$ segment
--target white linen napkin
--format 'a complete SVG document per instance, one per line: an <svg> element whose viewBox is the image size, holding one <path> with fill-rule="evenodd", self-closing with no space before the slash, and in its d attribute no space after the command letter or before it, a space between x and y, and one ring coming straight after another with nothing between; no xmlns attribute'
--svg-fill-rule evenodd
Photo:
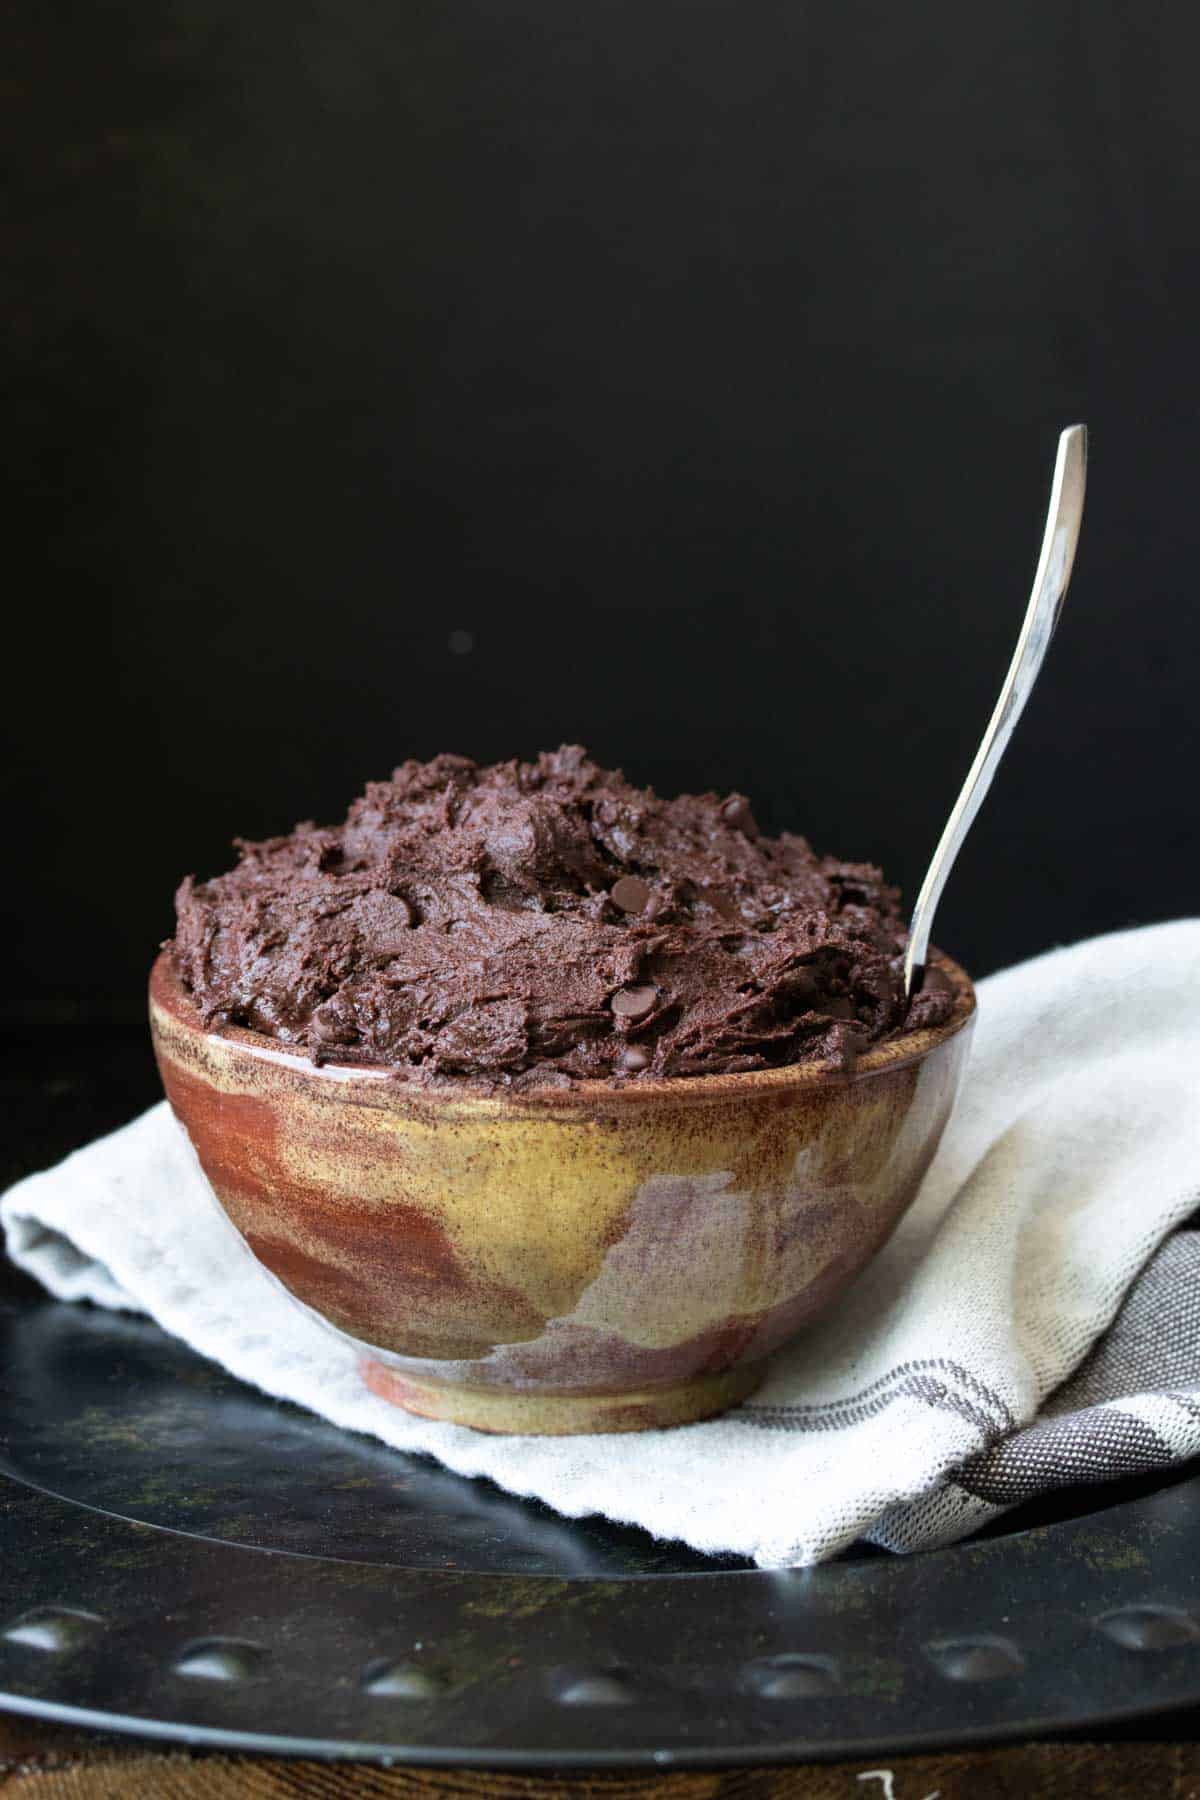
<svg viewBox="0 0 1200 1800"><path fill-rule="evenodd" d="M0 1205L10 1256L57 1297L142 1312L241 1379L352 1429L577 1516L596 1512L710 1552L739 1552L768 1567L820 1561L865 1535L899 1550L947 1542L1048 1485L1163 1465L1200 1451L1200 1234L1180 1233L1156 1256L1163 1241L1200 1203L1200 919L1118 934L1061 950L983 981L974 1055L957 1111L916 1202L890 1242L831 1313L775 1359L763 1388L725 1418L672 1430L569 1438L495 1437L410 1416L369 1393L358 1377L355 1348L297 1304L254 1260L220 1210L166 1103L9 1190ZM1146 1269L1116 1328L1089 1357L1141 1270ZM1054 1393L1087 1357L1074 1383Z"/></svg>

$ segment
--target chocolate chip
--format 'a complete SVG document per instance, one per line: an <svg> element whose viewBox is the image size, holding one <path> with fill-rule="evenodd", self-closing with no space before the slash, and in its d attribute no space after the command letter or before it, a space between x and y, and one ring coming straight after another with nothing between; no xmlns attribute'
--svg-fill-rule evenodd
<svg viewBox="0 0 1200 1800"><path fill-rule="evenodd" d="M749 802L746 797L735 793L724 800L720 807L720 814L726 824L739 831L751 842L759 837L759 828L753 816Z"/></svg>
<svg viewBox="0 0 1200 1800"><path fill-rule="evenodd" d="M610 1003L612 1012L620 1018L635 1020L645 1017L653 1008L657 998L657 989L653 986L647 985L619 990L613 995Z"/></svg>
<svg viewBox="0 0 1200 1800"><path fill-rule="evenodd" d="M648 884L637 876L627 875L617 880L611 890L610 898L621 910L629 914L639 914L643 912L651 896L651 890Z"/></svg>
<svg viewBox="0 0 1200 1800"><path fill-rule="evenodd" d="M352 999L337 992L313 1012L310 1024L310 1033L314 1044L319 1046L351 1043L357 1035L357 1030Z"/></svg>
<svg viewBox="0 0 1200 1800"><path fill-rule="evenodd" d="M788 973L781 983L781 987L791 1002L795 1004L814 999L819 990L819 983L815 972L811 967L804 965Z"/></svg>
<svg viewBox="0 0 1200 1800"><path fill-rule="evenodd" d="M615 1066L619 1072L630 1074L640 1072L649 1066L651 1058L647 1051L636 1045L625 1045L617 1056Z"/></svg>

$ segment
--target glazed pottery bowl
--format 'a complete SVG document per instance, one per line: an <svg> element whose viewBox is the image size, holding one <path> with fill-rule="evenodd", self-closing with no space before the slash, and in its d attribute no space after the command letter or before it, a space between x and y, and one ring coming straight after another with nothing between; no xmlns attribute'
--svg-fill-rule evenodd
<svg viewBox="0 0 1200 1800"><path fill-rule="evenodd" d="M374 1068L314 1064L270 1039L242 1030L206 1031L164 952L151 975L151 1027L166 1093L224 1210L260 1262L298 1299L361 1346L363 1377L376 1392L417 1413L495 1431L559 1433L665 1427L716 1413L745 1396L760 1380L765 1358L833 1302L889 1234L917 1191L951 1113L971 1038L975 1000L968 976L943 956L935 959L955 987L955 1011L946 1025L872 1047L850 1075L802 1066L733 1075L491 1093L456 1084L427 1089Z"/></svg>

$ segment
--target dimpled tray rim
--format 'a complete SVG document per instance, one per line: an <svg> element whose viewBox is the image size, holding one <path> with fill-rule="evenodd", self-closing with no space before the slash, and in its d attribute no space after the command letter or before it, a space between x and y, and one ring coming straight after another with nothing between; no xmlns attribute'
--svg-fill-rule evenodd
<svg viewBox="0 0 1200 1800"><path fill-rule="evenodd" d="M0 1706L53 1719L194 1744L330 1757L506 1766L691 1765L845 1757L1067 1731L1200 1700L1200 1621L1194 1551L1200 1516L1200 1482L1194 1479L1090 1517L907 1559L873 1559L781 1573L753 1571L611 1580L412 1570L228 1545L120 1520L5 1478L0 1486L5 1554L0 1565Z"/></svg>

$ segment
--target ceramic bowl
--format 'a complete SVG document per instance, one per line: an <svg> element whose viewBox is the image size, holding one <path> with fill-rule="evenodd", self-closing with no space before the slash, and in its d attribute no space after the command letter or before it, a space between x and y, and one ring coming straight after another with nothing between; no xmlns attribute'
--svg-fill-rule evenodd
<svg viewBox="0 0 1200 1800"><path fill-rule="evenodd" d="M954 1103L974 1022L974 994L967 975L945 957L935 959L955 985L955 1013L944 1026L871 1048L849 1075L800 1066L751 1073L616 1085L596 1081L513 1094L411 1084L380 1069L314 1064L270 1039L244 1030L207 1031L165 952L151 974L151 1026L164 1087L222 1206L257 1258L293 1295L362 1347L362 1376L374 1391L414 1412L487 1430L554 1434L670 1426L713 1414L743 1398L761 1379L765 1358L832 1303L891 1232L928 1168Z"/></svg>

